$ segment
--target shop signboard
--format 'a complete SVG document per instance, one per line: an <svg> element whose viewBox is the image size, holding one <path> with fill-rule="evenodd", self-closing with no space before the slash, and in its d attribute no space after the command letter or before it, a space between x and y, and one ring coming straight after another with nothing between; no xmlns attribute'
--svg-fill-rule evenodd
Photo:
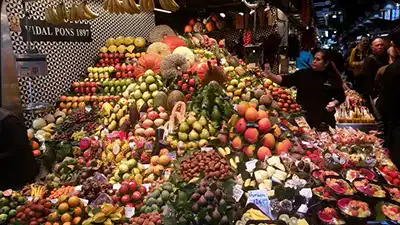
<svg viewBox="0 0 400 225"><path fill-rule="evenodd" d="M42 20L34 20L30 19L26 20L21 18L20 22L21 30L21 36L23 37L24 41L28 41L28 34L30 37L30 41L53 41L82 42L91 42L92 38L91 25L89 24L70 23L60 24L54 25Z"/></svg>

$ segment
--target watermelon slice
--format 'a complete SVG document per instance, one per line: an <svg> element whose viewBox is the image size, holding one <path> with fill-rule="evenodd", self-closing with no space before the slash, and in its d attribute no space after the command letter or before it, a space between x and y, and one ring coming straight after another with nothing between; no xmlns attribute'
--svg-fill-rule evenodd
<svg viewBox="0 0 400 225"><path fill-rule="evenodd" d="M331 222L333 218L332 214L325 213L325 210L320 210L318 214L320 219L324 222L327 223Z"/></svg>
<svg viewBox="0 0 400 225"><path fill-rule="evenodd" d="M344 208L347 206L352 199L348 198L344 198L340 199L337 203L338 207L343 209Z"/></svg>
<svg viewBox="0 0 400 225"><path fill-rule="evenodd" d="M367 169L363 168L361 168L360 171L361 175L369 179L374 180L375 180L376 176L374 175L376 174L371 171Z"/></svg>

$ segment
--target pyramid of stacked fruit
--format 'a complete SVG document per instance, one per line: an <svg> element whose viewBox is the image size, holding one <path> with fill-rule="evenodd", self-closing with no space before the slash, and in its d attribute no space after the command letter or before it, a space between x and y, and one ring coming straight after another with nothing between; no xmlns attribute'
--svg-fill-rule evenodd
<svg viewBox="0 0 400 225"><path fill-rule="evenodd" d="M291 93L283 88L274 83L271 80L267 79L264 82L264 88L269 89L273 98L277 103L281 110L287 112L300 112L301 110L301 106L297 104L296 100L293 98Z"/></svg>
<svg viewBox="0 0 400 225"><path fill-rule="evenodd" d="M130 93L130 99L134 99L139 109L145 102L148 106L153 107L154 105L154 99L159 91L163 90L164 85L162 79L161 75L156 74L151 70L147 70L144 74L144 75L139 77L137 83L133 85L132 86L132 90Z"/></svg>
<svg viewBox="0 0 400 225"><path fill-rule="evenodd" d="M140 123L138 123L135 127L134 134L137 136L144 136L148 138L153 137L155 137L156 131L154 131L164 125L169 118L169 116L164 107L160 106L157 108L148 108L146 113L143 113L141 117L140 118Z"/></svg>
<svg viewBox="0 0 400 225"><path fill-rule="evenodd" d="M273 152L279 155L284 152L288 152L291 145L289 140L282 136L281 130L277 124L273 124L269 118L268 113L263 110L258 110L253 106L246 102L239 102L237 109L238 114L233 116L231 119L232 128L231 129L231 134L233 138L231 144L232 148L239 151L243 151L245 155L251 158L257 156L258 159L263 161L266 157L271 156Z"/></svg>

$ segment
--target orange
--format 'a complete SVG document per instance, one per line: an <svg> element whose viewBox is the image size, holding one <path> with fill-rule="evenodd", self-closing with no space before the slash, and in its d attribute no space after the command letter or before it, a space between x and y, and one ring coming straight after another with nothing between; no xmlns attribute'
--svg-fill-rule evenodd
<svg viewBox="0 0 400 225"><path fill-rule="evenodd" d="M142 52L141 55L141 56L145 56L146 54L146 52Z"/></svg>
<svg viewBox="0 0 400 225"><path fill-rule="evenodd" d="M82 209L80 207L76 207L74 210L74 216L81 216L82 212Z"/></svg>
<svg viewBox="0 0 400 225"><path fill-rule="evenodd" d="M69 205L68 204L64 202L65 203L61 203L58 207L59 214L60 212L61 214L67 212L69 208Z"/></svg>
<svg viewBox="0 0 400 225"><path fill-rule="evenodd" d="M64 223L62 224L64 225L71 225L71 222L66 222Z"/></svg>
<svg viewBox="0 0 400 225"><path fill-rule="evenodd" d="M74 207L79 205L80 204L80 200L77 196L73 196L68 199L68 204L70 207Z"/></svg>
<svg viewBox="0 0 400 225"><path fill-rule="evenodd" d="M170 161L169 157L166 155L161 155L159 159L159 162L160 164L165 166L168 165L168 164Z"/></svg>
<svg viewBox="0 0 400 225"><path fill-rule="evenodd" d="M45 224L43 225L52 225L52 223L50 222L45 222Z"/></svg>
<svg viewBox="0 0 400 225"><path fill-rule="evenodd" d="M81 217L76 217L72 220L72 224L76 225L80 223L81 221Z"/></svg>
<svg viewBox="0 0 400 225"><path fill-rule="evenodd" d="M58 220L58 213L56 212L52 212L54 213L49 214L48 218L50 222L54 222Z"/></svg>
<svg viewBox="0 0 400 225"><path fill-rule="evenodd" d="M165 155L169 152L167 148L164 148L160 150L160 155Z"/></svg>
<svg viewBox="0 0 400 225"><path fill-rule="evenodd" d="M54 225L60 225L60 223L56 222L54 223L52 224Z"/></svg>
<svg viewBox="0 0 400 225"><path fill-rule="evenodd" d="M153 165L157 165L159 161L159 157L157 156L152 156L151 159L151 164Z"/></svg>
<svg viewBox="0 0 400 225"><path fill-rule="evenodd" d="M66 213L64 213L61 217L61 222L65 224L67 222L71 222L72 220L72 216L70 214Z"/></svg>

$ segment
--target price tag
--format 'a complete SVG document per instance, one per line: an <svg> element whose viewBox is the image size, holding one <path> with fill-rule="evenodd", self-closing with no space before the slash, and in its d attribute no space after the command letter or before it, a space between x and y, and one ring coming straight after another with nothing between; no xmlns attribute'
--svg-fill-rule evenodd
<svg viewBox="0 0 400 225"><path fill-rule="evenodd" d="M133 148L137 145L136 144L135 142L129 142L129 146L131 149L135 149Z"/></svg>
<svg viewBox="0 0 400 225"><path fill-rule="evenodd" d="M33 199L33 197L32 196L28 196L26 197L28 201L32 201Z"/></svg>
<svg viewBox="0 0 400 225"><path fill-rule="evenodd" d="M121 184L117 183L118 184L113 184L113 190L119 190L121 186Z"/></svg>
<svg viewBox="0 0 400 225"><path fill-rule="evenodd" d="M82 185L79 185L75 187L76 192L77 191L81 191L82 189Z"/></svg>
<svg viewBox="0 0 400 225"><path fill-rule="evenodd" d="M176 152L168 152L167 155L169 157L170 161L171 161L175 159L176 159Z"/></svg>
<svg viewBox="0 0 400 225"><path fill-rule="evenodd" d="M150 190L151 184L149 183L143 184L144 188L145 187L147 192Z"/></svg>
<svg viewBox="0 0 400 225"><path fill-rule="evenodd" d="M306 204L302 204L297 211L297 212L305 214L306 212L307 214L308 208Z"/></svg>
<svg viewBox="0 0 400 225"><path fill-rule="evenodd" d="M114 144L113 146L113 150L112 150L115 156L116 155L120 152L120 146L118 144Z"/></svg>
<svg viewBox="0 0 400 225"><path fill-rule="evenodd" d="M130 218L134 216L135 214L135 208L133 207L128 207L130 206L124 208L125 210L125 216L126 218Z"/></svg>
<svg viewBox="0 0 400 225"><path fill-rule="evenodd" d="M163 172L163 176L165 180L168 180L171 174L169 170L164 170Z"/></svg>
<svg viewBox="0 0 400 225"><path fill-rule="evenodd" d="M234 110L237 111L238 104L233 104Z"/></svg>
<svg viewBox="0 0 400 225"><path fill-rule="evenodd" d="M213 150L213 148L211 147L203 147L202 146L201 151L208 151L206 152Z"/></svg>
<svg viewBox="0 0 400 225"><path fill-rule="evenodd" d="M143 166L146 170L147 169L150 167L150 164L143 164Z"/></svg>
<svg viewBox="0 0 400 225"><path fill-rule="evenodd" d="M58 202L58 200L56 199L50 199L50 203L51 202L54 204Z"/></svg>
<svg viewBox="0 0 400 225"><path fill-rule="evenodd" d="M246 165L246 169L248 172L252 172L256 167L256 164L258 161L259 160L256 159L246 162L245 167Z"/></svg>
<svg viewBox="0 0 400 225"><path fill-rule="evenodd" d="M90 106L86 106L85 109L88 113L89 112L92 110L92 107Z"/></svg>
<svg viewBox="0 0 400 225"><path fill-rule="evenodd" d="M248 191L248 197L247 204L249 203L253 203L269 217L272 219L274 219L273 215L272 217L270 202L266 191L262 190L255 190L251 191Z"/></svg>
<svg viewBox="0 0 400 225"><path fill-rule="evenodd" d="M80 198L80 199L84 204L84 206L87 206L89 202L87 199L84 199Z"/></svg>
<svg viewBox="0 0 400 225"><path fill-rule="evenodd" d="M236 184L233 188L233 198L234 198L236 202L240 202L239 201L244 193L243 189L242 191L242 186L238 184Z"/></svg>

